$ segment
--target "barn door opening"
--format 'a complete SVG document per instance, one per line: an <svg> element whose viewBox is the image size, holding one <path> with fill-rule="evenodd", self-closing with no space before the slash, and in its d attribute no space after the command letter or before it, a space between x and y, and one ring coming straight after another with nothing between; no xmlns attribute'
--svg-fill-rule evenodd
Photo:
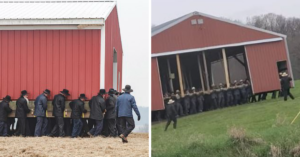
<svg viewBox="0 0 300 157"><path fill-rule="evenodd" d="M277 63L278 73L287 72L287 62L285 61L278 61Z"/></svg>
<svg viewBox="0 0 300 157"><path fill-rule="evenodd" d="M118 89L117 85L118 87L118 79L117 64L117 53L115 49L114 48L113 57L113 87L114 89Z"/></svg>

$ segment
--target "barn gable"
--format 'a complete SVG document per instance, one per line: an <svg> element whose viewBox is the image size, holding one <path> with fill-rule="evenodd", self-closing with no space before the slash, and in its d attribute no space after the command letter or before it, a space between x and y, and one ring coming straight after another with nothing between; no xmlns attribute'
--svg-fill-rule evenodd
<svg viewBox="0 0 300 157"><path fill-rule="evenodd" d="M285 37L285 35L280 34L237 23L229 21L208 15L199 12L195 12L182 17L163 24L156 27L152 29L152 54L159 53L188 49L210 47L220 45L225 45L245 42L261 40L279 38ZM203 21L203 23L199 25L198 20ZM196 25L191 23L196 22Z"/></svg>

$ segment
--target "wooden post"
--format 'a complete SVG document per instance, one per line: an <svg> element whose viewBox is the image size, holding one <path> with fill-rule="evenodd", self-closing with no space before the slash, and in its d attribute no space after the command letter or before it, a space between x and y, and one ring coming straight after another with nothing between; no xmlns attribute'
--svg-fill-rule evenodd
<svg viewBox="0 0 300 157"><path fill-rule="evenodd" d="M197 56L199 70L201 83L202 89L202 91L205 91L205 88L203 78L202 70L200 60L200 54L198 54L198 58Z"/></svg>
<svg viewBox="0 0 300 157"><path fill-rule="evenodd" d="M207 86L207 90L210 91L209 79L208 75L207 64L204 50L202 54L203 56L204 66L205 70L206 82Z"/></svg>
<svg viewBox="0 0 300 157"><path fill-rule="evenodd" d="M182 74L181 69L180 58L178 54L176 56L177 63L177 67L178 71L179 81L180 87L181 97L184 97L184 94L182 80Z"/></svg>
<svg viewBox="0 0 300 157"><path fill-rule="evenodd" d="M174 91L172 78L170 78L171 74L170 64L169 59L170 58L167 58L168 72L169 78L169 82L172 94Z"/></svg>
<svg viewBox="0 0 300 157"><path fill-rule="evenodd" d="M230 86L229 76L228 69L227 58L225 50L225 48L223 48L222 51L223 57L223 61L225 73L225 77L227 86L228 89Z"/></svg>

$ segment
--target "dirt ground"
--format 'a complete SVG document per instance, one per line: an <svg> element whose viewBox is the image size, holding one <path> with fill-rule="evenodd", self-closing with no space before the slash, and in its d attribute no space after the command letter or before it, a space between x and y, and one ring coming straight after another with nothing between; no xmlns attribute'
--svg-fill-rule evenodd
<svg viewBox="0 0 300 157"><path fill-rule="evenodd" d="M105 138L101 137L91 138L78 138L74 139L70 138L62 138L40 137L39 138L31 137L21 138L23 137L0 137L0 157L28 157L26 156L34 157L61 157L59 156L68 157L89 157L91 156L96 157L100 156L107 157L122 156L149 157L149 135L141 133L131 133L128 138L129 143L125 144L122 143L120 138Z"/></svg>

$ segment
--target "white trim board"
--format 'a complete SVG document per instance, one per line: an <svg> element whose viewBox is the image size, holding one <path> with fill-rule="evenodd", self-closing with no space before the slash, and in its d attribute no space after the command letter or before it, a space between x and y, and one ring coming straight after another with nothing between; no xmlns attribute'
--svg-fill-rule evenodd
<svg viewBox="0 0 300 157"><path fill-rule="evenodd" d="M105 39L106 41L105 36L105 26L106 25L102 26L101 31L101 42L100 46L101 44L100 57L100 89L105 89Z"/></svg>
<svg viewBox="0 0 300 157"><path fill-rule="evenodd" d="M155 57L171 55L186 53L202 51L214 49L224 48L228 47L232 47L248 45L264 43L280 41L284 39L281 38L273 38L269 39L257 40L253 41L245 42L231 44L223 45L214 46L199 48L191 49L187 49L183 50L173 51L158 53L151 54L151 57Z"/></svg>
<svg viewBox="0 0 300 157"><path fill-rule="evenodd" d="M55 25L72 24L99 24L103 25L104 23L104 19L102 18L98 18L100 19L1 19L0 21L0 25Z"/></svg>
<svg viewBox="0 0 300 157"><path fill-rule="evenodd" d="M101 26L90 26L78 29L78 25L46 25L40 26L36 25L32 26L1 26L0 24L0 30L79 30L82 29L80 30L93 29L101 29Z"/></svg>
<svg viewBox="0 0 300 157"><path fill-rule="evenodd" d="M221 18L210 15L203 13L195 11L195 12L190 13L175 21L164 27L153 32L152 31L152 36L154 36L160 33L185 20L194 15L198 15L206 17L217 20L228 23L233 24L238 26L247 28L262 32L274 35L281 37L286 37L286 35L281 34L274 32L259 28L252 26L247 25L236 22L235 22Z"/></svg>
<svg viewBox="0 0 300 157"><path fill-rule="evenodd" d="M295 86L295 85L293 73L291 64L290 55L287 43L287 38L284 38L285 46L288 60L288 64L289 68L290 71L289 71L292 78L292 82L294 88Z"/></svg>

